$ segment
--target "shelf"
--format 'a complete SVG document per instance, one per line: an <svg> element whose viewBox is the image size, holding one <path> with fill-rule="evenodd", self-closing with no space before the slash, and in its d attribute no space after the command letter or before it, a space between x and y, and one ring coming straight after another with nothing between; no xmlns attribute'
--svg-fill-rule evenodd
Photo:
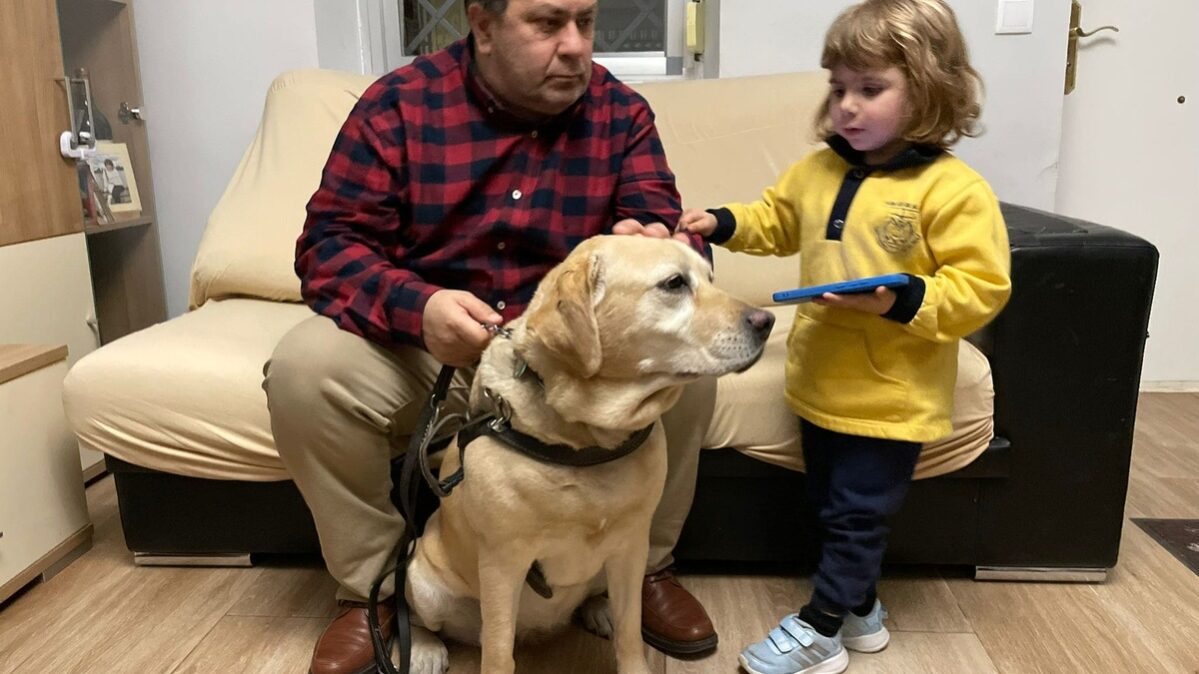
<svg viewBox="0 0 1199 674"><path fill-rule="evenodd" d="M153 222L153 217L146 215L139 215L135 216L117 216L114 222L110 223L100 223L91 218L85 219L84 226L84 231L86 235L98 234L127 228L147 226Z"/></svg>
<svg viewBox="0 0 1199 674"><path fill-rule="evenodd" d="M67 357L67 348L64 344L55 346L20 344L0 344L0 384L64 359Z"/></svg>

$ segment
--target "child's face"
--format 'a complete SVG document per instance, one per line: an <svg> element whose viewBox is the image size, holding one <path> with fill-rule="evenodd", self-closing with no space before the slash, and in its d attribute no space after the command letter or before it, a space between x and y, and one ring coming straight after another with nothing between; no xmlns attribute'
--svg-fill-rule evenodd
<svg viewBox="0 0 1199 674"><path fill-rule="evenodd" d="M891 158L908 144L901 137L907 122L906 79L902 71L893 66L860 70L853 70L842 64L831 69L828 111L835 132L845 138L853 148L864 153L866 161L873 164L882 163Z"/></svg>

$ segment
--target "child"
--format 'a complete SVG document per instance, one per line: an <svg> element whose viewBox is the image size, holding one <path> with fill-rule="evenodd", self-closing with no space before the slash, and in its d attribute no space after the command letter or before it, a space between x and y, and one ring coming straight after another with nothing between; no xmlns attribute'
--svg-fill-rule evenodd
<svg viewBox="0 0 1199 674"><path fill-rule="evenodd" d="M905 496L922 443L948 435L959 340L986 324L1003 307L1010 293L1008 240L998 203L986 181L946 149L964 135L970 136L979 113L979 77L969 64L964 41L952 10L940 0L868 0L846 10L829 29L820 64L832 72L827 105L817 114L817 130L829 145L793 165L759 202L684 212L678 229L753 255L801 253L802 286L891 273L906 273L910 284L895 291L880 287L870 294L828 295L798 308L788 341L786 398L801 420L808 496L824 530L823 547L810 602L741 654L740 663L751 674L837 673L848 668L847 649L869 652L881 650L890 641L876 593L889 516L896 512Z"/></svg>

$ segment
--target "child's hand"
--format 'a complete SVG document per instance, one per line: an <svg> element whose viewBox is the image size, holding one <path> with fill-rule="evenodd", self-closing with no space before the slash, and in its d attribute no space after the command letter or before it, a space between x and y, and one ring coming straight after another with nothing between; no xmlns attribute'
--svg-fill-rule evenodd
<svg viewBox="0 0 1199 674"><path fill-rule="evenodd" d="M895 303L897 296L895 292L883 286L879 286L873 293L859 293L840 295L832 293L825 293L819 298L813 300L817 305L849 309L880 316L888 312Z"/></svg>
<svg viewBox="0 0 1199 674"><path fill-rule="evenodd" d="M703 210L697 209L686 209L683 214L675 231L698 234L706 238L713 233L717 225L717 221L715 216Z"/></svg>

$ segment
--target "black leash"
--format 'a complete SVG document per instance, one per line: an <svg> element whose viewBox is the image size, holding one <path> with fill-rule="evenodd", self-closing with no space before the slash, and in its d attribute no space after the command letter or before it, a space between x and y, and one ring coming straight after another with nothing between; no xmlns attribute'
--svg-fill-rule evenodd
<svg viewBox="0 0 1199 674"><path fill-rule="evenodd" d="M416 475L432 474L427 468L427 448L436 440L434 424L440 415L455 369L448 365L442 367L430 396L419 417L404 458L401 472L399 507L405 521L405 528L397 547L397 561L395 566L382 572L372 585L368 599L368 621L377 669L383 674L409 674L411 662L411 634L410 611L404 593L407 566L414 554L416 535L416 504L419 485ZM377 613L380 591L385 578L393 572L394 579L393 597L396 607L392 620L392 629L399 646L400 666L398 672L392 664L390 653L391 644L384 637ZM433 481L446 495L461 481L463 475L460 471L443 482Z"/></svg>

